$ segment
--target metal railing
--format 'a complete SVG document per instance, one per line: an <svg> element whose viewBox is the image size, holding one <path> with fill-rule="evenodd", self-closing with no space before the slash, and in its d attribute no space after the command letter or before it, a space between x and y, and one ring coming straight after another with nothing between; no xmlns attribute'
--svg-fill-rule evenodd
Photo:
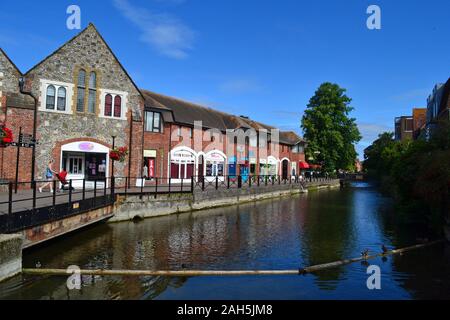
<svg viewBox="0 0 450 320"><path fill-rule="evenodd" d="M145 196L151 196L179 194L193 194L196 190L243 189L263 187L278 185L295 185L306 187L307 182L317 182L331 180L331 177L321 176L312 176L308 177L298 176L260 175L238 176L227 175L214 177L204 176L194 176L186 178L156 177L152 178L132 177L113 177L94 179L69 179L65 185L56 180L50 181L54 193L49 193L49 189L40 191L40 187L49 181L20 182L16 184L12 182L0 183L0 188L4 190L0 194L0 232L9 233L37 225L57 220L103 207L114 204L118 195L125 196L138 195L141 199Z"/></svg>

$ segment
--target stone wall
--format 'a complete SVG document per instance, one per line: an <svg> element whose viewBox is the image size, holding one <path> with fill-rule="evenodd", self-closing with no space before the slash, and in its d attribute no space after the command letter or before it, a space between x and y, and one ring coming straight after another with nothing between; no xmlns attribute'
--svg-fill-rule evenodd
<svg viewBox="0 0 450 320"><path fill-rule="evenodd" d="M222 189L216 190L214 189L202 191L197 189L193 194L184 194L158 195L156 199L154 196L148 195L141 197L138 195L119 196L114 209L114 217L109 220L109 222L116 222L130 220L137 218L149 218L167 215L233 205L243 203L287 196L308 192L307 190L302 190L299 186L291 185L273 185L268 186L263 186L246 189ZM316 182L308 184L308 189L318 189L340 187L339 180L324 182Z"/></svg>
<svg viewBox="0 0 450 320"><path fill-rule="evenodd" d="M19 234L12 234L10 235L0 235L0 282L11 277L12 277L21 272L22 266L22 236Z"/></svg>
<svg viewBox="0 0 450 320"><path fill-rule="evenodd" d="M97 75L97 98L100 94L100 89L114 90L128 93L127 100L128 115L127 120L102 118L97 115L100 109L99 98L96 103L97 114L81 113L76 112L76 86L72 101L68 101L68 107L71 108L73 114L68 114L42 111L38 112L38 139L40 143L37 149L37 176L43 176L49 159L61 153L57 146L62 142L85 138L90 138L104 145L111 146L113 133L117 135L116 146L129 146L131 117L133 113L136 119L140 118L143 112L143 100L139 92L96 30L91 24L88 28L26 74L33 94L40 99L39 106L45 93L41 92L41 79L76 84L78 72L81 68L94 71ZM127 175L125 164L116 163L116 171L118 175ZM141 138L138 134L133 136L133 146L141 146ZM134 160L133 164L137 164L141 157L134 152Z"/></svg>

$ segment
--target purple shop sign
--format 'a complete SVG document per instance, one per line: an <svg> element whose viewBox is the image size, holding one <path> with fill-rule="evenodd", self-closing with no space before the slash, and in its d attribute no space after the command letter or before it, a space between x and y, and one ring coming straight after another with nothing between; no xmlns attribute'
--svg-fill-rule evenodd
<svg viewBox="0 0 450 320"><path fill-rule="evenodd" d="M85 143L80 143L79 146L79 150L84 151L91 151L95 148L93 144L88 142L83 142Z"/></svg>

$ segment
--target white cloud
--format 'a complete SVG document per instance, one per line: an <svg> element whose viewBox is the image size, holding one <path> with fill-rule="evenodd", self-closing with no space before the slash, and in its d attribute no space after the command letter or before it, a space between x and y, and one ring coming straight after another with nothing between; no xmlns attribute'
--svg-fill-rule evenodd
<svg viewBox="0 0 450 320"><path fill-rule="evenodd" d="M193 45L195 34L192 30L177 19L167 14L157 14L143 8L134 7L126 0L114 0L114 5L125 17L136 25L141 31L140 40L148 44L154 48L160 53L169 57L177 59L183 59L187 57L189 52L193 49Z"/></svg>
<svg viewBox="0 0 450 320"><path fill-rule="evenodd" d="M247 79L236 79L234 80L226 81L219 86L220 91L225 92L223 93L241 94L246 93L257 92L261 90L261 87L256 81Z"/></svg>

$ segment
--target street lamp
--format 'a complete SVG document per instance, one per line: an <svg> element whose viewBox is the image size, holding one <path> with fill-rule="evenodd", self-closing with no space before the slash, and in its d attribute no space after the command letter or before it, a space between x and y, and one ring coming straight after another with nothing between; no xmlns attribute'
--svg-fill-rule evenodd
<svg viewBox="0 0 450 320"><path fill-rule="evenodd" d="M114 151L115 147L115 142L116 136L114 135L110 136L112 137L112 148ZM114 165L115 161L114 159L110 159L112 160L111 166L112 170L112 178L114 178Z"/></svg>

